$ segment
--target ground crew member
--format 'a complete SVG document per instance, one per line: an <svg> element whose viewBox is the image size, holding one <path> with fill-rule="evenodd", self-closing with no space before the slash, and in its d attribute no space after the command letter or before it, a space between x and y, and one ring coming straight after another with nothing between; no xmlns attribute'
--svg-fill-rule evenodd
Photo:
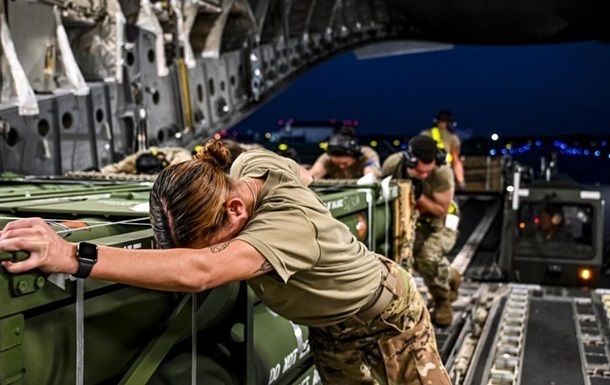
<svg viewBox="0 0 610 385"><path fill-rule="evenodd" d="M293 161L265 150L252 150L238 156L228 176L222 169L229 161L229 152L220 142L211 140L195 159L165 168L159 175L152 188L150 199L151 224L160 250L133 250L90 245L82 242L77 245L66 242L38 217L10 222L0 234L0 251L23 250L30 251L30 257L23 262L1 263L9 272L17 273L36 268L49 272L60 272L160 290L177 291L203 291L232 281L245 280L271 310L296 323L310 326L310 337L312 353L324 384L448 385L450 381L437 352L435 337L425 305L409 273L393 262L373 253L357 240L345 225L334 218L315 193L305 186L311 181L310 175Z"/></svg>
<svg viewBox="0 0 610 385"><path fill-rule="evenodd" d="M103 167L100 171L103 173L144 174L157 174L164 168L170 164L179 163L190 159L191 155L189 151L180 147L154 147L154 146L130 155L118 162Z"/></svg>
<svg viewBox="0 0 610 385"><path fill-rule="evenodd" d="M380 164L379 157L376 151L367 146L359 146L357 138L351 135L343 133L338 133L329 140L326 152L319 157L309 171L314 179L330 178L331 179L355 179L360 178L366 175L371 175L373 182L380 176Z"/></svg>
<svg viewBox="0 0 610 385"><path fill-rule="evenodd" d="M461 143L459 137L453 132L453 128L457 125L451 112L447 110L441 110L436 116L434 120L434 125L431 129L422 131L420 134L432 137L440 150L444 150L447 154L447 163L451 165L458 185L462 188L465 186L464 172L460 154Z"/></svg>
<svg viewBox="0 0 610 385"><path fill-rule="evenodd" d="M440 326L450 325L452 318L451 302L456 299L461 277L458 272L451 268L445 255L453 248L457 238L458 209L454 201L454 180L451 168L445 164L445 153L437 148L435 141L429 137L421 135L411 139L407 151L395 153L387 158L382 167L384 177L390 175L398 179L409 179L413 181L416 198L416 206L420 214L417 224L413 254L413 267L423 278L434 300L432 319L434 323Z"/></svg>

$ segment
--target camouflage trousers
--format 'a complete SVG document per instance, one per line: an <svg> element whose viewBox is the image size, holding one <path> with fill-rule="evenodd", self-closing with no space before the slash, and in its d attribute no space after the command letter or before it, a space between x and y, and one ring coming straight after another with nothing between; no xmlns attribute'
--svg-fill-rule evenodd
<svg viewBox="0 0 610 385"><path fill-rule="evenodd" d="M421 220L417 225L413 253L413 267L424 279L425 284L434 295L434 292L448 293L450 289L449 282L449 270L450 264L445 255L451 251L457 239L457 232L446 227L439 227Z"/></svg>
<svg viewBox="0 0 610 385"><path fill-rule="evenodd" d="M390 271L399 278L394 292L394 298L380 314L370 321L358 326L344 326L343 323L326 327L310 327L309 339L316 366L324 385L451 385L450 380L437 351L436 341L429 314L410 274L393 262Z"/></svg>

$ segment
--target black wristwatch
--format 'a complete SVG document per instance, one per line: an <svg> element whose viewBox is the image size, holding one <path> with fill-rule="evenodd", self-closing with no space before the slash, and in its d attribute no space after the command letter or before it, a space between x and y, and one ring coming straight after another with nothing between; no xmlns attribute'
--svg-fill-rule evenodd
<svg viewBox="0 0 610 385"><path fill-rule="evenodd" d="M77 278L87 278L90 274L93 267L97 261L98 257L98 249L97 245L85 242L78 242L76 250L76 256L78 263L78 270L73 276Z"/></svg>

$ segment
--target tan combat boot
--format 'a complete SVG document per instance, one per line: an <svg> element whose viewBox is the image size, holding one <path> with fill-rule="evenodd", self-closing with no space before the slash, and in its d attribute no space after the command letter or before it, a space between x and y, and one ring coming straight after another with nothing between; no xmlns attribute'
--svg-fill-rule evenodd
<svg viewBox="0 0 610 385"><path fill-rule="evenodd" d="M449 290L437 287L431 287L429 290L434 300L434 307L431 314L432 321L435 325L443 327L451 324L453 317L453 311L450 300L449 301L450 292Z"/></svg>
<svg viewBox="0 0 610 385"><path fill-rule="evenodd" d="M451 304L448 300L444 300L435 302L435 306L433 311L431 315L432 321L435 325L443 327L448 326L452 323L453 316L453 312Z"/></svg>
<svg viewBox="0 0 610 385"><path fill-rule="evenodd" d="M454 302L458 297L459 293L458 293L460 285L461 285L462 281L462 277L460 273L456 270L450 267L449 272L449 283L450 287L449 300L450 302Z"/></svg>

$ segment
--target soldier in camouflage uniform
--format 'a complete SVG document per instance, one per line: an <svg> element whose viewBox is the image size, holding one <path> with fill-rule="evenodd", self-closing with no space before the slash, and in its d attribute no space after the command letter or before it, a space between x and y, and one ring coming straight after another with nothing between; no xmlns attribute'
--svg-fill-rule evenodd
<svg viewBox="0 0 610 385"><path fill-rule="evenodd" d="M380 176L380 165L378 153L370 147L366 146L360 146L356 137L345 133L339 133L330 138L326 152L319 157L309 171L314 179L320 179L324 178L335 179L355 179L367 176L373 181Z"/></svg>
<svg viewBox="0 0 610 385"><path fill-rule="evenodd" d="M398 278L395 288L395 298L382 312L371 321L357 325L343 323L325 327L310 327L309 339L317 368L324 384L385 385L439 385L450 384L447 373L438 355L436 341L429 314L413 279L408 272L393 262L386 260L392 274Z"/></svg>
<svg viewBox="0 0 610 385"><path fill-rule="evenodd" d="M458 208L454 201L454 178L451 168L444 164L444 153L438 151L435 141L427 136L417 136L410 141L408 151L394 154L387 158L383 166L383 176L391 175L397 178L407 178L413 181L417 197L417 207L420 213L417 225L413 252L414 260L407 263L408 267L413 267L423 278L434 300L434 309L432 315L433 322L440 326L450 325L452 318L451 302L456 299L461 277L458 272L452 269L445 255L453 248L457 238Z"/></svg>
<svg viewBox="0 0 610 385"><path fill-rule="evenodd" d="M428 312L410 274L395 263L371 251L354 236L346 225L335 219L317 195L305 186L312 181L308 173L293 161L265 150L251 150L240 155L234 162L228 176L223 169L231 160L229 150L217 141L210 141L194 159L167 167L159 174L151 191L150 204L151 223L159 250L132 250L100 246L95 249L96 262L83 273L76 245L68 243L41 220L30 218L12 222L3 229L0 241L0 251L25 247L31 257L23 262L2 262L2 267L15 274L35 267L48 272L65 272L83 278L89 276L153 289L176 291L199 291L243 279L268 308L286 319L310 327L312 352L324 385L429 385L450 385L450 379L439 358ZM32 238L21 239L23 233Z"/></svg>

